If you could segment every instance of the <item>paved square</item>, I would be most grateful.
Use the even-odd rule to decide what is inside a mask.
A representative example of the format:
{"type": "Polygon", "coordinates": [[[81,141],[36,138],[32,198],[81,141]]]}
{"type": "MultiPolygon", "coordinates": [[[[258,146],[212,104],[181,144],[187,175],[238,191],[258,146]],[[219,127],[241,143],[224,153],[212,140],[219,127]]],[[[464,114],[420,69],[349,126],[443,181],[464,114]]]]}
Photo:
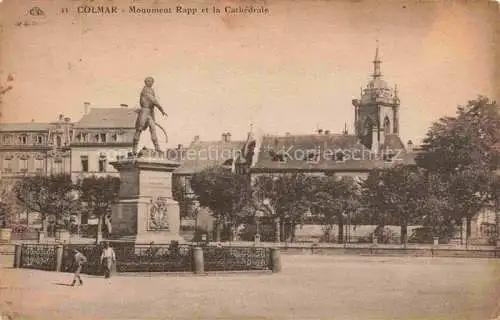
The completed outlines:
{"type": "Polygon", "coordinates": [[[330,319],[473,319],[488,320],[500,315],[500,260],[461,259],[340,256],[283,255],[284,270],[281,274],[267,275],[173,276],[143,274],[139,275],[115,276],[108,281],[102,278],[85,276],[82,288],[65,286],[72,280],[72,274],[28,270],[0,269],[0,295],[3,308],[11,308],[21,314],[21,319],[70,319],[74,320],[113,319],[330,319]],[[11,306],[6,305],[6,301],[11,301],[11,306]]]}

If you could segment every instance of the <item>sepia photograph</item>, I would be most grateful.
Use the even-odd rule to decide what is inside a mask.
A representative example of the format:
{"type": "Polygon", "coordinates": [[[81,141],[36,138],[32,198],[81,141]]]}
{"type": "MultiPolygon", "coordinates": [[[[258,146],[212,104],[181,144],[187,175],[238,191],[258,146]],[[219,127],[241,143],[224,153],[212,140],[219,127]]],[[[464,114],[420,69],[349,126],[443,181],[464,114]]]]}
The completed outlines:
{"type": "Polygon", "coordinates": [[[324,320],[500,320],[500,102],[500,2],[491,0],[295,0],[0,0],[0,320],[134,320],[139,319],[324,320]]]}

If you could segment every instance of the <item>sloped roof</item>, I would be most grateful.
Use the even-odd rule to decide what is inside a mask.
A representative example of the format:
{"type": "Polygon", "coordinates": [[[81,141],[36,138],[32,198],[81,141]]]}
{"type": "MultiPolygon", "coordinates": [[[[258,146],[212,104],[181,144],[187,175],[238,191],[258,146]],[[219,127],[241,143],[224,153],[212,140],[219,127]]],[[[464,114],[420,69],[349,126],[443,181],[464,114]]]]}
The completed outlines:
{"type": "Polygon", "coordinates": [[[79,122],[76,123],[75,127],[78,128],[134,128],[137,114],[136,110],[131,108],[94,108],[90,109],[90,112],[82,117],[79,122]]]}
{"type": "Polygon", "coordinates": [[[406,149],[403,143],[398,135],[392,134],[388,134],[385,138],[384,144],[381,147],[381,149],[404,150],[406,150],[406,149]]]}
{"type": "Polygon", "coordinates": [[[42,123],[30,122],[28,123],[1,123],[0,126],[0,132],[6,132],[13,131],[11,132],[28,131],[48,131],[52,124],[48,123],[42,123]]]}
{"type": "Polygon", "coordinates": [[[385,145],[390,146],[392,150],[396,150],[401,151],[393,162],[387,162],[384,158],[384,153],[374,154],[360,143],[357,137],[353,135],[335,134],[310,134],[308,135],[264,136],[259,150],[257,161],[251,170],[258,171],[285,171],[289,170],[310,171],[368,171],[380,167],[390,166],[398,162],[409,161],[413,158],[408,155],[403,148],[396,148],[401,146],[399,136],[388,137],[385,145]],[[281,153],[284,157],[284,161],[276,161],[275,155],[281,153]],[[309,154],[313,154],[314,159],[310,161],[307,160],[309,154]],[[339,154],[343,154],[343,159],[335,155],[339,154]]]}
{"type": "Polygon", "coordinates": [[[232,141],[226,142],[222,141],[193,141],[187,148],[182,151],[180,163],[180,167],[174,173],[181,174],[189,174],[198,172],[210,166],[221,165],[227,160],[232,159],[234,160],[238,152],[242,150],[246,141],[232,141]]]}

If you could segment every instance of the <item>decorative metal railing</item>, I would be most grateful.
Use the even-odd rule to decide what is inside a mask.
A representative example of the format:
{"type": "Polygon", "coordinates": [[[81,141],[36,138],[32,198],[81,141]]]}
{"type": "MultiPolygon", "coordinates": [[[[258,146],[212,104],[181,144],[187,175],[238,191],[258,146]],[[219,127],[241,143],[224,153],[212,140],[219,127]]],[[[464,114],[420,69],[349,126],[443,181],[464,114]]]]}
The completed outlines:
{"type": "MultiPolygon", "coordinates": [[[[154,244],[112,243],[116,256],[116,271],[120,273],[125,272],[197,272],[202,264],[201,270],[208,271],[234,271],[257,270],[272,270],[272,249],[263,247],[219,247],[202,245],[203,259],[194,257],[195,245],[189,244],[179,244],[174,242],[170,244],[154,244]]],[[[87,259],[87,263],[84,264],[81,272],[87,274],[101,275],[105,272],[101,264],[101,256],[103,249],[102,245],[88,244],[73,244],[57,245],[27,244],[22,246],[20,267],[47,270],[59,270],[63,272],[74,272],[77,266],[74,261],[75,249],[82,253],[87,259]]]]}
{"type": "Polygon", "coordinates": [[[117,262],[116,266],[117,272],[172,272],[193,271],[193,250],[191,245],[182,245],[178,244],[172,245],[167,244],[135,245],[134,244],[128,245],[123,245],[114,246],[117,262]]]}
{"type": "MultiPolygon", "coordinates": [[[[116,255],[116,272],[162,272],[193,271],[193,264],[192,249],[190,245],[176,245],[162,244],[143,245],[120,243],[114,243],[112,246],[116,255]]],[[[103,247],[99,245],[64,245],[62,264],[61,271],[66,272],[73,272],[76,268],[74,261],[75,248],[87,257],[87,262],[82,269],[82,273],[101,275],[104,271],[101,264],[100,258],[102,253],[103,247]]]]}
{"type": "Polygon", "coordinates": [[[87,258],[87,262],[82,267],[82,273],[89,274],[98,275],[103,274],[103,270],[100,264],[100,258],[102,251],[102,247],[98,245],[77,245],[71,244],[73,245],[63,245],[63,254],[61,268],[61,272],[74,272],[76,269],[75,259],[74,258],[75,254],[74,249],[78,250],[80,252],[87,258]]]}
{"type": "Polygon", "coordinates": [[[214,247],[208,246],[203,248],[204,254],[204,263],[205,271],[225,271],[248,270],[269,270],[271,267],[271,248],[255,247],[214,247]]]}
{"type": "Polygon", "coordinates": [[[44,244],[23,244],[21,254],[21,267],[42,270],[56,270],[56,245],[44,244]]]}

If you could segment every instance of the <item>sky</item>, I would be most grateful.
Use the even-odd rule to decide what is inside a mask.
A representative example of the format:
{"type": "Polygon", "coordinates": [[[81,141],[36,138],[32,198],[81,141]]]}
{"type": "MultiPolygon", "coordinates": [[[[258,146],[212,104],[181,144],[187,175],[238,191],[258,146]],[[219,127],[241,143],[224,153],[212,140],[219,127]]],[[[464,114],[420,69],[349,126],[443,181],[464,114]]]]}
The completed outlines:
{"type": "MultiPolygon", "coordinates": [[[[354,109],[350,101],[359,97],[361,87],[369,82],[377,39],[383,62],[381,68],[384,78],[391,86],[398,85],[401,102],[400,115],[400,134],[404,142],[411,139],[418,145],[433,121],[444,115],[452,115],[457,107],[481,94],[498,100],[499,95],[499,10],[496,2],[434,1],[324,1],[320,0],[276,1],[251,1],[223,0],[218,1],[112,0],[3,0],[0,4],[0,82],[10,73],[14,75],[14,88],[3,97],[2,122],[49,122],[63,114],[77,121],[83,114],[83,103],[88,100],[93,107],[117,107],[123,103],[136,108],[145,76],[154,76],[156,94],[169,116],[159,120],[169,134],[169,147],[189,143],[196,134],[203,140],[218,140],[222,132],[229,131],[234,139],[244,139],[252,122],[255,134],[311,133],[318,128],[341,133],[346,122],[349,132],[353,131],[354,109]],[[269,9],[267,14],[142,14],[128,14],[130,4],[145,8],[175,7],[178,3],[185,7],[196,8],[252,5],[269,9]],[[116,6],[126,11],[107,16],[77,14],[75,9],[82,4],[116,6]],[[41,17],[30,17],[26,12],[36,5],[46,13],[41,17]],[[61,14],[61,8],[69,8],[70,14],[61,14]],[[17,26],[18,21],[28,21],[27,25],[17,26]]],[[[148,139],[150,133],[144,133],[142,140],[148,139]]]]}

